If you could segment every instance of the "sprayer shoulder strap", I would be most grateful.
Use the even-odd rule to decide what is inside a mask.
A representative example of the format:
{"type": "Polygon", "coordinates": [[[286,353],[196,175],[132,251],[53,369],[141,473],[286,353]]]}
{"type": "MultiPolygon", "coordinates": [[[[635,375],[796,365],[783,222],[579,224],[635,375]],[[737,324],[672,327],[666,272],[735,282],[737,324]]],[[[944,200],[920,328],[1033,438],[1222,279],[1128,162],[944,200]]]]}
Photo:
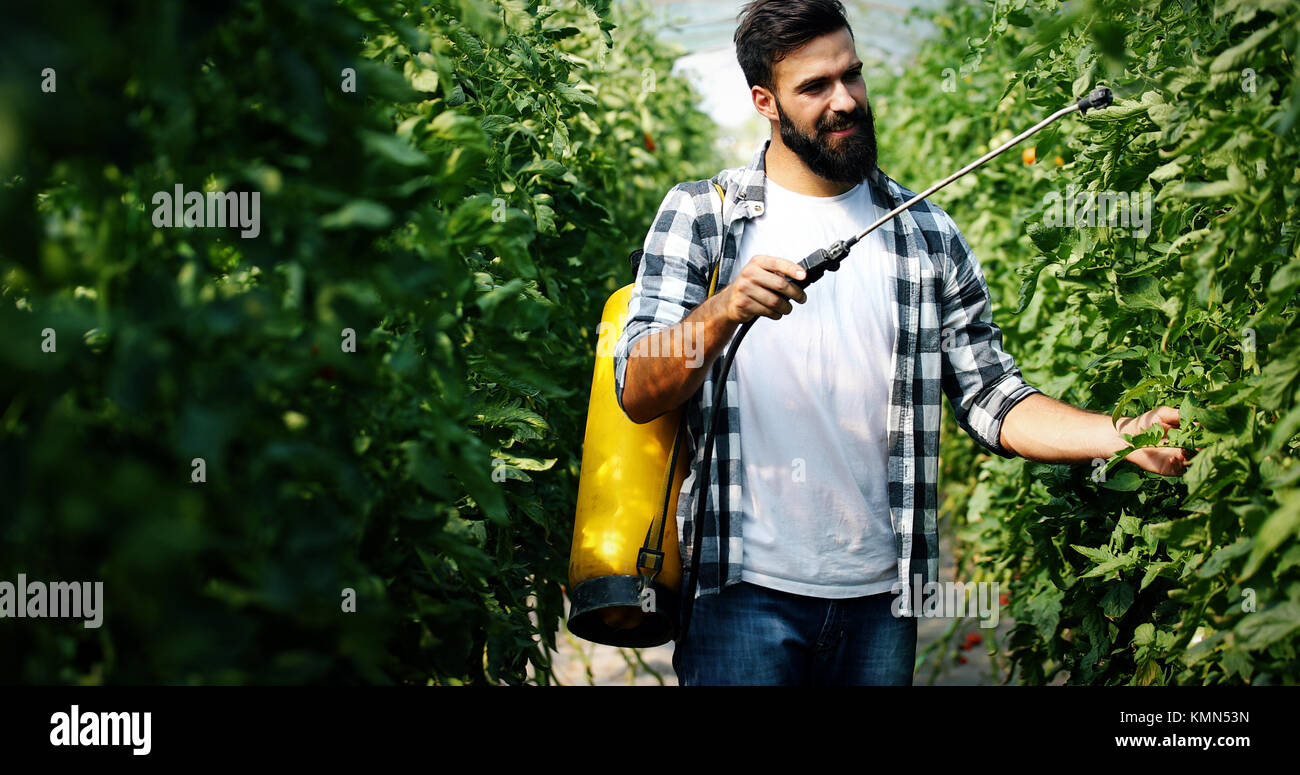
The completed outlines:
{"type": "MultiPolygon", "coordinates": [[[[720,228],[719,234],[721,235],[719,254],[713,265],[712,275],[708,294],[710,297],[715,294],[716,290],[722,256],[723,248],[725,244],[725,235],[720,228]]],[[[713,185],[717,192],[721,200],[725,217],[725,192],[721,185],[715,182],[713,185]]],[[[725,218],[722,218],[723,224],[725,227],[725,218]]]]}
{"type": "MultiPolygon", "coordinates": [[[[672,451],[665,475],[663,508],[660,515],[652,522],[648,528],[645,540],[638,555],[637,567],[642,576],[652,580],[662,569],[664,553],[662,548],[672,491],[673,481],[682,440],[685,435],[688,419],[688,413],[684,411],[674,439],[672,451]]],[[[720,246],[719,255],[713,266],[708,295],[710,297],[716,294],[722,251],[720,246]]],[[[725,208],[725,190],[715,182],[714,186],[725,208]]]]}

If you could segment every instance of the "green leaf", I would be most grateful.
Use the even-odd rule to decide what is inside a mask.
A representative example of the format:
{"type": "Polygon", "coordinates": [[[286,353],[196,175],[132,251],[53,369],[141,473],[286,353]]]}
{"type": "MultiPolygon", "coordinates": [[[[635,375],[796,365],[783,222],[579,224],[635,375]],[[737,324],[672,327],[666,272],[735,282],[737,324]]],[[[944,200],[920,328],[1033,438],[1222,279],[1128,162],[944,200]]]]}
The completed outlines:
{"type": "Polygon", "coordinates": [[[1155,277],[1145,276],[1120,281],[1116,288],[1116,297],[1120,304],[1131,309],[1147,309],[1162,310],[1165,303],[1165,297],[1161,294],[1159,281],[1155,277]]]}
{"type": "Polygon", "coordinates": [[[1237,558],[1242,556],[1251,549],[1253,542],[1249,537],[1241,537],[1236,541],[1216,551],[1197,571],[1197,576],[1201,578],[1209,578],[1218,574],[1230,563],[1237,558]]]}
{"type": "Polygon", "coordinates": [[[1114,558],[1098,565],[1079,577],[1082,578],[1092,578],[1105,576],[1112,573],[1132,568],[1136,561],[1131,557],[1126,555],[1114,558]]]}
{"type": "Polygon", "coordinates": [[[556,458],[545,459],[517,456],[513,456],[503,452],[499,452],[498,456],[509,466],[523,470],[534,471],[544,471],[549,470],[553,467],[557,460],[556,458]]]}
{"type": "Polygon", "coordinates": [[[1214,654],[1218,646],[1224,642],[1228,633],[1220,630],[1211,634],[1198,643],[1190,647],[1182,656],[1183,663],[1189,666],[1193,666],[1214,654]]]}
{"type": "Polygon", "coordinates": [[[427,164],[428,160],[426,156],[412,147],[403,139],[395,135],[367,130],[361,130],[359,134],[363,145],[367,150],[402,166],[416,166],[427,164]]]}
{"type": "Polygon", "coordinates": [[[521,176],[533,174],[540,174],[545,177],[554,178],[559,178],[563,176],[567,170],[565,166],[559,162],[552,159],[535,158],[532,162],[520,168],[516,173],[521,176]]]}
{"type": "Polygon", "coordinates": [[[1056,630],[1059,621],[1063,591],[1053,586],[1048,587],[1032,597],[1024,607],[1022,612],[1026,621],[1033,625],[1042,638],[1049,639],[1056,630]]]}
{"type": "Polygon", "coordinates": [[[1138,473],[1131,471],[1126,471],[1111,477],[1100,483],[1101,487],[1111,490],[1128,492],[1140,489],[1142,482],[1142,478],[1138,473]]]}
{"type": "Polygon", "coordinates": [[[1139,586],[1139,591],[1143,590],[1162,574],[1165,568],[1169,567],[1169,563],[1163,562],[1154,562],[1148,564],[1142,580],[1139,586]]]}
{"type": "Polygon", "coordinates": [[[516,439],[529,439],[542,438],[544,433],[550,429],[547,421],[535,412],[515,404],[486,407],[476,417],[477,422],[490,427],[508,427],[514,429],[516,439]]]}
{"type": "Polygon", "coordinates": [[[473,34],[461,27],[457,27],[450,31],[450,36],[458,49],[474,61],[482,60],[484,57],[484,49],[473,34]]]}
{"type": "Polygon", "coordinates": [[[1287,352],[1266,364],[1258,380],[1258,402],[1261,407],[1277,412],[1293,404],[1297,380],[1300,380],[1300,354],[1293,352],[1287,352]]]}
{"type": "Polygon", "coordinates": [[[1117,422],[1130,402],[1149,392],[1151,388],[1159,384],[1159,379],[1155,377],[1146,377],[1124,393],[1116,404],[1112,414],[1112,423],[1117,422]]]}
{"type": "Polygon", "coordinates": [[[1035,247],[1044,254],[1051,254],[1061,245],[1066,233],[1066,229],[1058,227],[1049,227],[1038,221],[1026,222],[1026,231],[1035,247]]]}
{"type": "Polygon", "coordinates": [[[1182,182],[1172,185],[1161,191],[1157,198],[1196,199],[1219,198],[1240,194],[1246,192],[1246,179],[1236,165],[1228,165],[1227,170],[1227,179],[1205,182],[1194,181],[1182,182]]]}
{"type": "Polygon", "coordinates": [[[520,296],[524,286],[524,280],[515,278],[502,285],[494,288],[478,297],[474,302],[485,315],[489,315],[504,302],[513,302],[520,296]]]}
{"type": "Polygon", "coordinates": [[[493,522],[504,526],[509,524],[509,517],[503,490],[503,483],[495,482],[492,477],[493,467],[497,465],[484,447],[476,440],[472,447],[474,452],[466,456],[456,456],[444,462],[455,475],[457,479],[485,516],[493,522]]]}
{"type": "Polygon", "coordinates": [[[1293,490],[1263,524],[1254,538],[1252,551],[1250,557],[1242,571],[1241,580],[1247,579],[1254,575],[1266,558],[1272,556],[1281,545],[1288,540],[1295,541],[1300,533],[1300,490],[1293,490]]]}
{"type": "Polygon", "coordinates": [[[1101,606],[1104,615],[1111,619],[1118,619],[1125,614],[1134,601],[1134,591],[1132,585],[1126,582],[1108,584],[1106,593],[1102,599],[1101,606]]]}
{"type": "Polygon", "coordinates": [[[1260,651],[1300,630],[1300,603],[1293,601],[1287,601],[1253,613],[1246,613],[1234,629],[1237,639],[1236,647],[1249,651],[1260,651]]]}
{"type": "Polygon", "coordinates": [[[1160,166],[1150,173],[1149,179],[1159,182],[1164,182],[1170,180],[1175,180],[1181,178],[1184,171],[1183,163],[1189,160],[1187,156],[1181,156],[1176,159],[1160,166]]]}
{"type": "Polygon", "coordinates": [[[1098,563],[1106,562],[1112,560],[1113,556],[1108,548],[1095,548],[1079,545],[1071,545],[1071,547],[1088,558],[1098,563]]]}
{"type": "Polygon", "coordinates": [[[1037,261],[1021,273],[1023,277],[1018,294],[1017,304],[1014,314],[1020,315],[1028,307],[1033,298],[1040,275],[1050,262],[1042,261],[1037,261]]]}
{"type": "Polygon", "coordinates": [[[551,39],[556,40],[572,37],[581,34],[582,30],[579,27],[568,26],[556,28],[545,28],[541,31],[543,36],[551,39]]]}
{"type": "Polygon", "coordinates": [[[554,85],[555,93],[567,102],[584,104],[594,106],[598,104],[594,97],[570,84],[563,83],[559,83],[554,85]]]}
{"type": "Polygon", "coordinates": [[[438,74],[436,70],[430,69],[418,71],[411,79],[411,83],[412,87],[419,91],[429,93],[436,92],[438,88],[438,74]]]}
{"type": "Polygon", "coordinates": [[[1224,51],[1211,62],[1209,69],[1211,73],[1222,73],[1239,70],[1241,66],[1255,49],[1262,43],[1279,30],[1280,20],[1274,20],[1272,23],[1256,31],[1243,42],[1224,51]]]}
{"type": "Polygon", "coordinates": [[[1253,666],[1251,658],[1247,652],[1237,648],[1228,648],[1223,651],[1222,658],[1222,663],[1225,673],[1229,675],[1236,674],[1244,681],[1249,681],[1253,673],[1253,666]]]}
{"type": "Polygon", "coordinates": [[[498,114],[494,114],[483,117],[480,124],[484,132],[494,135],[500,134],[517,125],[516,120],[509,116],[498,114]]]}
{"type": "Polygon", "coordinates": [[[387,227],[392,221],[393,217],[391,211],[379,202],[358,199],[350,201],[337,210],[321,217],[321,226],[326,229],[341,229],[357,227],[373,229],[381,229],[387,227]]]}
{"type": "Polygon", "coordinates": [[[1159,667],[1153,659],[1140,664],[1135,673],[1133,681],[1134,685],[1141,686],[1148,686],[1155,682],[1160,676],[1160,671],[1159,667]]]}
{"type": "Polygon", "coordinates": [[[453,110],[446,110],[433,119],[430,125],[431,139],[444,148],[466,148],[486,151],[489,145],[483,129],[477,120],[453,110]]]}
{"type": "Polygon", "coordinates": [[[422,442],[409,441],[402,444],[407,456],[407,474],[430,494],[437,496],[447,492],[449,483],[446,470],[439,461],[435,452],[431,450],[422,442]]]}

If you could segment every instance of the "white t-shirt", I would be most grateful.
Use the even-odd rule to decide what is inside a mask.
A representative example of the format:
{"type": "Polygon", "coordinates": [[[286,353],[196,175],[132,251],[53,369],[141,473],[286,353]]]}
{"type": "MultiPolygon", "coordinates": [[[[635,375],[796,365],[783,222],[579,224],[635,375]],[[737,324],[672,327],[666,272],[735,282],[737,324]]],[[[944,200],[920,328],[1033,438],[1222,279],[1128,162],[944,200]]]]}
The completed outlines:
{"type": "MultiPolygon", "coordinates": [[[[740,346],[733,364],[740,390],[741,460],[745,468],[742,579],[761,586],[813,597],[844,598],[888,592],[897,578],[897,559],[887,491],[887,427],[892,358],[897,330],[893,264],[878,230],[854,246],[836,272],[829,272],[807,289],[808,301],[780,319],[758,318],[740,346]]],[[[867,181],[834,198],[797,194],[767,179],[765,211],[745,225],[734,278],[756,253],[799,261],[815,250],[859,232],[882,214],[872,201],[867,181]]]]}

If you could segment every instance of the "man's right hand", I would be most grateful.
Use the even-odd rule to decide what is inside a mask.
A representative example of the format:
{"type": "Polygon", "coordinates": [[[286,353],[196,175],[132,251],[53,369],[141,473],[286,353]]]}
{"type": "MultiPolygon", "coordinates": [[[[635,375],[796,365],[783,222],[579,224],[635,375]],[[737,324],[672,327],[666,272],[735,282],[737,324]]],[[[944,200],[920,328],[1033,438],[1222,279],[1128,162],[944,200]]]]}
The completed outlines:
{"type": "Polygon", "coordinates": [[[793,311],[791,299],[803,304],[807,299],[805,291],[793,283],[789,278],[804,279],[806,271],[795,262],[768,255],[754,255],[736,279],[723,290],[725,315],[729,321],[742,324],[761,316],[777,319],[793,311]]]}
{"type": "Polygon", "coordinates": [[[806,271],[796,263],[772,256],[756,255],[748,262],[734,281],[691,311],[684,320],[669,328],[651,332],[637,341],[629,354],[622,400],[626,414],[634,423],[645,423],[683,404],[702,384],[708,370],[730,340],[737,326],[761,316],[777,319],[793,311],[791,300],[806,303],[806,293],[789,279],[803,279],[806,271]],[[676,353],[684,350],[683,332],[687,326],[695,327],[690,339],[699,348],[692,359],[676,353]],[[650,352],[668,354],[653,357],[650,352]]]}

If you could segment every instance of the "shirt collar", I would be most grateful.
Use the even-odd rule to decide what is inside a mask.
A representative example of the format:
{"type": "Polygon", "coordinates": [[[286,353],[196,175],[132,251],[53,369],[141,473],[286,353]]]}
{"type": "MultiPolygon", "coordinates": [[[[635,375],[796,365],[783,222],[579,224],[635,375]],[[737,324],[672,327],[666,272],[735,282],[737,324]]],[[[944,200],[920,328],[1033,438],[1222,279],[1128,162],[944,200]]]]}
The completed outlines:
{"type": "MultiPolygon", "coordinates": [[[[770,144],[769,139],[764,141],[752,157],[750,163],[739,171],[736,199],[735,217],[751,218],[762,214],[765,204],[765,154],[770,144]]],[[[873,167],[868,176],[869,183],[873,189],[873,201],[889,210],[902,202],[887,176],[877,166],[873,167]]]]}

